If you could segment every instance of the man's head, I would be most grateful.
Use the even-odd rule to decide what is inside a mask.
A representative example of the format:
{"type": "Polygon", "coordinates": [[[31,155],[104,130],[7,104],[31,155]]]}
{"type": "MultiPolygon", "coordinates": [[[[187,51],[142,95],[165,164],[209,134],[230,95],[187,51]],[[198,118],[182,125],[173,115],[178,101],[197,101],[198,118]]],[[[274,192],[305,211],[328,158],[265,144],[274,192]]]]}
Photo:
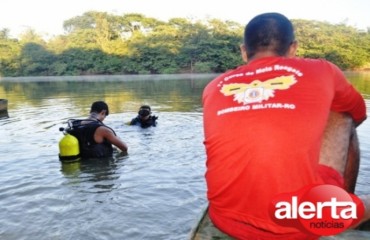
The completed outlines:
{"type": "Polygon", "coordinates": [[[95,113],[102,116],[104,118],[109,115],[109,110],[108,106],[105,102],[101,101],[97,101],[93,103],[91,107],[90,113],[95,113]]]}
{"type": "Polygon", "coordinates": [[[277,13],[266,13],[255,16],[246,26],[244,33],[244,46],[246,51],[246,55],[248,59],[254,58],[257,53],[269,52],[279,56],[290,56],[295,55],[296,45],[293,26],[291,22],[284,15],[277,13]]]}
{"type": "Polygon", "coordinates": [[[151,113],[151,109],[150,106],[146,105],[142,105],[144,106],[141,106],[138,112],[139,116],[143,119],[144,119],[149,117],[151,113]]]}

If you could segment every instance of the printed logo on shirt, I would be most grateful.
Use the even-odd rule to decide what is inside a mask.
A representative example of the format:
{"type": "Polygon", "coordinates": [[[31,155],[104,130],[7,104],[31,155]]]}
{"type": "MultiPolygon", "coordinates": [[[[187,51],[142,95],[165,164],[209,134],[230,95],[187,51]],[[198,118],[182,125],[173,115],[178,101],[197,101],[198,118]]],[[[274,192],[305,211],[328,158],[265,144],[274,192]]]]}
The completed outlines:
{"type": "Polygon", "coordinates": [[[269,211],[274,221],[279,225],[296,228],[309,234],[320,236],[328,236],[338,234],[359,223],[364,213],[364,206],[360,199],[356,196],[348,193],[342,188],[332,185],[325,184],[323,185],[311,185],[293,193],[279,194],[271,203],[269,211]]]}
{"type": "Polygon", "coordinates": [[[265,100],[267,100],[272,97],[274,97],[275,90],[284,90],[288,89],[297,82],[293,74],[289,76],[284,76],[278,77],[271,79],[265,81],[255,80],[248,84],[242,83],[238,83],[224,84],[221,89],[221,93],[225,96],[229,96],[234,95],[234,100],[245,105],[252,103],[260,103],[265,100]]]}

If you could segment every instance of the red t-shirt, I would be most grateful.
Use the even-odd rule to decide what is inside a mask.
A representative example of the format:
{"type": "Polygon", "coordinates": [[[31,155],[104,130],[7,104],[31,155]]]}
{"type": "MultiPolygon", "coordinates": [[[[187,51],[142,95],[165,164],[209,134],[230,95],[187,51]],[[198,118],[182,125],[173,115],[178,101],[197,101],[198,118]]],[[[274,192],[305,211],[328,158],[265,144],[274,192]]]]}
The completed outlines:
{"type": "Polygon", "coordinates": [[[297,232],[296,229],[276,225],[269,215],[268,208],[272,198],[280,193],[296,191],[307,185],[315,183],[324,183],[317,171],[322,136],[330,111],[350,113],[354,120],[359,123],[366,119],[366,110],[363,98],[345,78],[342,72],[334,65],[324,60],[275,57],[268,57],[253,61],[219,76],[208,84],[203,93],[205,147],[207,155],[207,164],[206,179],[208,190],[207,194],[210,206],[214,214],[244,222],[269,231],[279,233],[297,232]]]}

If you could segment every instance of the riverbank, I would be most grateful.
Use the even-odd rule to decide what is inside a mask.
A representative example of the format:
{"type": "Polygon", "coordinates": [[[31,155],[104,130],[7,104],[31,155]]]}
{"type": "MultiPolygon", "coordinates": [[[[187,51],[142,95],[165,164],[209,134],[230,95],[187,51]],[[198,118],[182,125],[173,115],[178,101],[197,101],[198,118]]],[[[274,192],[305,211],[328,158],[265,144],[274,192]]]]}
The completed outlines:
{"type": "Polygon", "coordinates": [[[156,74],[134,75],[92,75],[70,76],[43,76],[37,77],[39,76],[19,77],[0,77],[0,81],[25,82],[38,82],[61,81],[94,81],[92,82],[101,81],[121,81],[144,80],[170,80],[191,79],[195,79],[193,80],[199,79],[210,78],[215,77],[219,75],[219,73],[203,73],[205,74],[199,73],[194,74],[188,73],[183,74],[156,74]]]}

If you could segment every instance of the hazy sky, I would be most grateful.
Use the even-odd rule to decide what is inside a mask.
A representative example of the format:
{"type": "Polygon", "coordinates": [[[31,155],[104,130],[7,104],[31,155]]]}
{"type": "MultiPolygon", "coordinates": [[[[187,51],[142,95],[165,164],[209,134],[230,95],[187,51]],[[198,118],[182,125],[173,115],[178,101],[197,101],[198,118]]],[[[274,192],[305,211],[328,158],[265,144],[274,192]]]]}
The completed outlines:
{"type": "Polygon", "coordinates": [[[148,17],[152,17],[162,20],[167,20],[174,17],[179,17],[199,19],[216,18],[223,20],[232,20],[240,23],[244,25],[254,16],[261,13],[274,11],[284,14],[291,19],[303,19],[325,21],[335,24],[344,22],[357,28],[366,30],[370,25],[370,0],[263,0],[248,1],[238,0],[133,0],[14,0],[0,0],[0,29],[7,28],[11,30],[10,34],[15,37],[20,33],[29,28],[35,29],[37,33],[50,36],[63,33],[63,22],[71,18],[92,10],[106,12],[118,15],[129,13],[141,13],[148,17]]]}

